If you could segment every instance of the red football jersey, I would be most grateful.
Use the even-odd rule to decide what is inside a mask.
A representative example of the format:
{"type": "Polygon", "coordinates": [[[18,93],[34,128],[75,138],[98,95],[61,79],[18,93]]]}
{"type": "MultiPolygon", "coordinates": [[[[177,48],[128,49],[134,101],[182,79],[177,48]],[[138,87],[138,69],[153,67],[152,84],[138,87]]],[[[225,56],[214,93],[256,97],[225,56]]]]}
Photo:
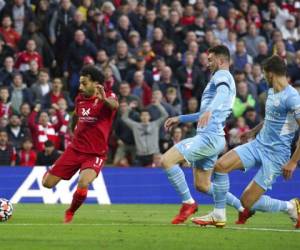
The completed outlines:
{"type": "MultiPolygon", "coordinates": [[[[103,101],[100,100],[96,97],[87,98],[80,94],[79,94],[75,101],[75,111],[78,118],[76,126],[74,133],[74,137],[71,145],[69,146],[80,152],[91,154],[104,155],[108,152],[108,141],[112,126],[113,121],[117,110],[113,110],[105,105],[103,101]]],[[[111,92],[106,92],[106,96],[112,98],[110,97],[117,99],[115,94],[111,92]]]]}

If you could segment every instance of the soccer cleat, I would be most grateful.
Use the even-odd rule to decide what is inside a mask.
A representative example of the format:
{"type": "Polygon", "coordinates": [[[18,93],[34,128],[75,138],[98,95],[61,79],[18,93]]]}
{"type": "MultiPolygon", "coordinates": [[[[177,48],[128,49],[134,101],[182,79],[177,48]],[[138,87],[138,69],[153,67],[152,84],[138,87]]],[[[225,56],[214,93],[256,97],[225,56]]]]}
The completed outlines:
{"type": "Polygon", "coordinates": [[[289,211],[288,212],[288,213],[290,217],[293,222],[296,222],[295,227],[296,228],[300,228],[300,200],[297,198],[295,198],[289,201],[293,204],[293,209],[289,211]]]}
{"type": "Polygon", "coordinates": [[[239,212],[239,216],[237,222],[236,220],[235,224],[245,224],[248,219],[255,214],[255,211],[252,211],[246,208],[245,208],[243,212],[239,212]]]}
{"type": "Polygon", "coordinates": [[[202,226],[207,226],[211,225],[216,227],[219,228],[223,228],[226,224],[226,219],[221,219],[217,218],[217,216],[212,212],[208,214],[203,216],[197,217],[192,218],[191,220],[194,224],[202,226]]]}
{"type": "Polygon", "coordinates": [[[66,210],[65,214],[64,221],[65,224],[70,223],[73,219],[74,213],[69,211],[70,210],[66,210]]]}
{"type": "Polygon", "coordinates": [[[178,215],[177,214],[173,220],[172,219],[172,224],[180,224],[186,221],[188,218],[190,216],[196,212],[198,211],[198,205],[196,202],[192,204],[184,203],[183,203],[178,215]]]}

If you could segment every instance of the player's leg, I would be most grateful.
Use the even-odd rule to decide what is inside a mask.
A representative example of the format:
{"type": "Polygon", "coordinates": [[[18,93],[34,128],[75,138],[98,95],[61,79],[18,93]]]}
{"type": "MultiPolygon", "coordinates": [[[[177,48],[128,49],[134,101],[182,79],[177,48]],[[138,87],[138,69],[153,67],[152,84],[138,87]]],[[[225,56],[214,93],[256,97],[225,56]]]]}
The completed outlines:
{"type": "MultiPolygon", "coordinates": [[[[210,169],[206,169],[198,166],[193,169],[194,177],[194,182],[196,190],[197,190],[210,196],[213,196],[213,184],[211,181],[212,172],[212,168],[210,169]]],[[[241,212],[245,209],[243,207],[241,204],[240,200],[230,192],[226,192],[226,201],[227,205],[234,207],[237,210],[241,212]]]]}
{"type": "Polygon", "coordinates": [[[172,220],[172,224],[177,224],[182,223],[191,215],[197,211],[197,205],[192,197],[188,186],[185,177],[184,173],[178,164],[184,162],[184,157],[174,145],[173,147],[166,152],[163,156],[162,162],[162,166],[167,175],[168,179],[179,195],[183,204],[178,215],[172,220]]]}
{"type": "Polygon", "coordinates": [[[42,183],[44,187],[48,188],[52,188],[57,185],[57,184],[61,179],[61,177],[56,176],[52,174],[47,171],[43,177],[42,183]]]}
{"type": "Polygon", "coordinates": [[[202,225],[214,225],[218,227],[224,227],[226,220],[226,214],[225,210],[227,199],[227,194],[229,190],[229,182],[228,173],[236,169],[243,169],[243,164],[239,156],[235,151],[231,150],[231,151],[227,153],[220,158],[215,165],[214,171],[214,181],[212,187],[212,191],[215,203],[215,207],[213,211],[207,215],[199,217],[193,218],[192,220],[195,224],[202,225]]]}
{"type": "Polygon", "coordinates": [[[104,163],[104,159],[101,159],[103,158],[97,156],[93,157],[86,155],[82,165],[80,169],[80,174],[79,176],[77,188],[73,195],[73,198],[70,206],[67,210],[66,209],[64,222],[67,223],[71,222],[73,218],[74,214],[78,209],[84,202],[87,196],[88,190],[89,185],[91,184],[98,175],[98,174],[102,168],[104,163]]]}

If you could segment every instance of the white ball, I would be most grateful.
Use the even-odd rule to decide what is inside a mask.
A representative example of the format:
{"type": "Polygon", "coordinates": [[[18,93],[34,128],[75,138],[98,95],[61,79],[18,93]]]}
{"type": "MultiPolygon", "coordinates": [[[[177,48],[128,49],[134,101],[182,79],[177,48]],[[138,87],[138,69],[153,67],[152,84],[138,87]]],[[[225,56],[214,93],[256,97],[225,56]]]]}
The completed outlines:
{"type": "Polygon", "coordinates": [[[12,203],[8,200],[3,198],[0,198],[0,222],[4,222],[8,220],[12,215],[13,213],[13,207],[12,203]]]}

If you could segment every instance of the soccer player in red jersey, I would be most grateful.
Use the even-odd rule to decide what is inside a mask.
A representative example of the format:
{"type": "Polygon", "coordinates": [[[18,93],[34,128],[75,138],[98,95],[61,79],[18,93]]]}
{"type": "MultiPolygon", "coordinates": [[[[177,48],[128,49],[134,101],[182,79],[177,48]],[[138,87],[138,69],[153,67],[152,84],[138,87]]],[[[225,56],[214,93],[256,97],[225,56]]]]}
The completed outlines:
{"type": "Polygon", "coordinates": [[[108,141],[113,121],[119,104],[115,94],[110,90],[104,90],[103,84],[104,80],[104,75],[95,67],[90,65],[84,67],[81,72],[80,79],[79,93],[75,101],[75,112],[74,137],[72,143],[54,164],[45,175],[43,179],[43,185],[47,188],[53,188],[61,179],[68,180],[80,169],[80,172],[77,189],[74,193],[72,203],[65,213],[64,223],[71,222],[76,211],[86,199],[89,184],[96,178],[102,167],[107,155],[108,147],[108,141]]]}

